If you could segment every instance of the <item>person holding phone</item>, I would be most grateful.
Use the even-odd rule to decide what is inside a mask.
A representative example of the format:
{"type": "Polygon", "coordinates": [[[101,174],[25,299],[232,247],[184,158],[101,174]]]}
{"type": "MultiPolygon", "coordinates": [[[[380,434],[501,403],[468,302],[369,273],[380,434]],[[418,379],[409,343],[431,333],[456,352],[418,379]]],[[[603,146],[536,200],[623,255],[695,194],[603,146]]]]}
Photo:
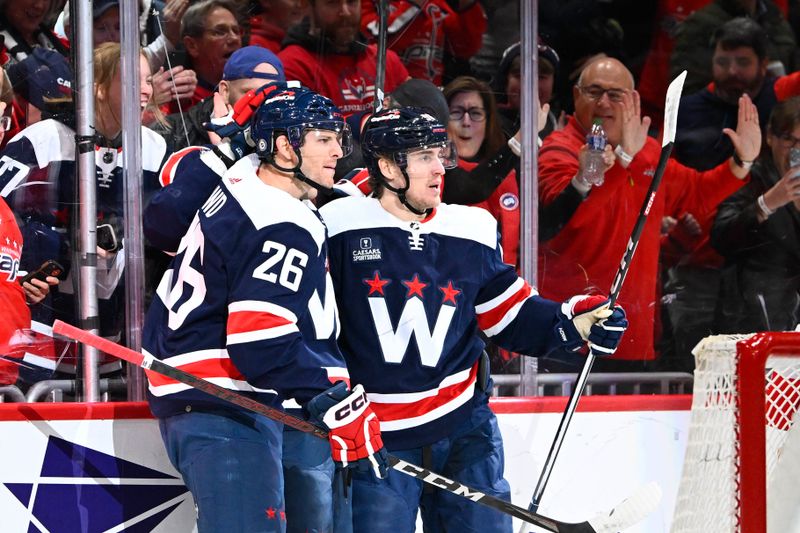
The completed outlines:
{"type": "Polygon", "coordinates": [[[711,232],[711,245],[725,257],[720,296],[715,315],[715,330],[720,333],[747,333],[757,331],[778,331],[794,329],[798,323],[800,302],[800,159],[797,152],[800,147],[800,97],[794,97],[776,105],[769,119],[764,150],[752,169],[750,182],[720,204],[711,232]]]}

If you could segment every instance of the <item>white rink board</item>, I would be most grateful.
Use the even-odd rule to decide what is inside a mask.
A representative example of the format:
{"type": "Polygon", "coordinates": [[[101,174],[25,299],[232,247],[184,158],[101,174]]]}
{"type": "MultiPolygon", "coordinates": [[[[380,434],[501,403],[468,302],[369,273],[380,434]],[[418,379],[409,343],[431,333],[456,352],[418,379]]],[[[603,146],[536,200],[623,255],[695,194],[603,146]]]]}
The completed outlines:
{"type": "MultiPolygon", "coordinates": [[[[542,500],[538,513],[566,522],[580,522],[611,509],[642,486],[652,481],[656,481],[664,492],[660,507],[646,521],[627,531],[639,533],[668,533],[677,492],[686,444],[690,413],[686,411],[669,411],[633,412],[575,413],[542,500]]],[[[512,503],[527,508],[562,414],[546,413],[542,414],[500,414],[499,418],[506,451],[506,477],[512,487],[512,503]]],[[[519,522],[515,521],[514,532],[518,531],[519,522]]],[[[545,531],[531,527],[528,531],[545,531]]]]}
{"type": "MultiPolygon", "coordinates": [[[[30,420],[6,420],[2,413],[13,405],[5,404],[0,411],[0,510],[4,532],[26,532],[31,522],[42,531],[41,510],[60,506],[85,513],[97,512],[123,515],[109,530],[122,531],[126,525],[153,523],[152,530],[160,533],[193,531],[194,510],[192,501],[166,457],[155,420],[144,418],[122,418],[114,420],[36,420],[37,415],[25,414],[30,420]],[[82,500],[59,499],[59,494],[80,485],[87,491],[97,487],[100,482],[131,490],[144,490],[153,502],[145,508],[121,511],[104,506],[102,510],[94,510],[82,500]],[[121,477],[110,476],[108,466],[114,460],[108,455],[120,459],[128,468],[121,477]],[[85,460],[75,460],[57,452],[62,448],[80,453],[84,446],[89,449],[85,460]],[[143,477],[138,469],[149,470],[143,477]],[[91,473],[81,471],[87,464],[91,473]]],[[[540,508],[541,513],[565,521],[584,521],[600,511],[609,509],[648,481],[657,481],[665,494],[661,506],[648,520],[630,532],[668,533],[685,448],[689,411],[625,411],[620,412],[580,412],[575,415],[540,508]]],[[[527,506],[561,415],[557,413],[498,414],[506,446],[506,475],[512,487],[512,499],[518,506],[527,506]]]]}

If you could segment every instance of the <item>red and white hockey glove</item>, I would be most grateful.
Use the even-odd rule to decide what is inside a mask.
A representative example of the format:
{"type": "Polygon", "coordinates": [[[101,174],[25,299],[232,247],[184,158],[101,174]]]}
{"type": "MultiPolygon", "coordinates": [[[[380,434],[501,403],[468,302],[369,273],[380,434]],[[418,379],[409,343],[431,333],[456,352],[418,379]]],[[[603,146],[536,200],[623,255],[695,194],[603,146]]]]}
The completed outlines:
{"type": "Polygon", "coordinates": [[[353,468],[360,471],[372,470],[379,479],[387,476],[388,458],[381,438],[378,418],[369,406],[370,403],[362,386],[358,385],[350,392],[344,382],[339,382],[323,393],[315,397],[308,403],[307,408],[312,417],[321,422],[328,428],[333,459],[345,468],[353,468]]]}
{"type": "Polygon", "coordinates": [[[609,301],[606,297],[597,295],[591,296],[577,294],[561,305],[561,314],[571,322],[583,340],[588,341],[590,349],[596,356],[611,356],[615,352],[628,325],[624,310],[618,305],[613,310],[609,309],[609,301]]]}

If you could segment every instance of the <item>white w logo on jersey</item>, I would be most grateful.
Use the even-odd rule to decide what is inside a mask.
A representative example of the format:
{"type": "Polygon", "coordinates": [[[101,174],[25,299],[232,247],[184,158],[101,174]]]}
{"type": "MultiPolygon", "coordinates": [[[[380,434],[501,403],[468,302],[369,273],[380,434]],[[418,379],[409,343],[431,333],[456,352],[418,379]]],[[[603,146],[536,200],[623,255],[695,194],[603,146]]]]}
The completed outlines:
{"type": "Polygon", "coordinates": [[[331,279],[329,274],[326,273],[326,281],[325,298],[324,303],[320,299],[319,291],[315,290],[308,302],[309,311],[315,330],[317,339],[328,339],[335,331],[338,338],[339,330],[339,323],[337,319],[337,308],[331,279]]]}
{"type": "Polygon", "coordinates": [[[445,305],[441,306],[432,332],[430,331],[428,319],[422,300],[416,297],[407,300],[398,323],[397,331],[393,327],[384,298],[380,297],[372,297],[368,300],[384,358],[388,363],[401,363],[408,348],[411,334],[414,333],[423,366],[436,367],[441,356],[446,336],[456,310],[455,306],[445,305]]]}

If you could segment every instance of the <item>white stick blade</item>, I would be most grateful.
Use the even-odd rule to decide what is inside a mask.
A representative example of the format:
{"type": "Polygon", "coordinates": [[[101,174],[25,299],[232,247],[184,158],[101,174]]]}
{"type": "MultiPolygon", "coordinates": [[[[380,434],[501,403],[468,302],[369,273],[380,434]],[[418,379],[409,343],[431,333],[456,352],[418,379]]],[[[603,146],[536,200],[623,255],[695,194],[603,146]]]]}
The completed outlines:
{"type": "Polygon", "coordinates": [[[678,112],[679,104],[685,79],[687,75],[687,71],[685,70],[675,78],[670,84],[666,94],[665,109],[664,128],[662,142],[662,147],[674,141],[676,133],[678,112]]]}
{"type": "Polygon", "coordinates": [[[657,508],[661,500],[662,494],[660,486],[656,482],[651,482],[641,488],[619,504],[607,514],[602,514],[590,519],[589,523],[597,533],[618,533],[641,522],[657,508]]]}

